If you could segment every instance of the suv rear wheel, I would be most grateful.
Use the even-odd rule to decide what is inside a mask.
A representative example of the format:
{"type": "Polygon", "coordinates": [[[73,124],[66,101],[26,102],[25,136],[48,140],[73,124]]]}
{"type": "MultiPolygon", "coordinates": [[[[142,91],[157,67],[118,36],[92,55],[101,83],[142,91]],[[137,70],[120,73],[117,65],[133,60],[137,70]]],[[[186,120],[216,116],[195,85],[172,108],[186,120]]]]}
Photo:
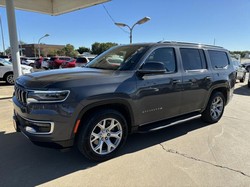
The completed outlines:
{"type": "Polygon", "coordinates": [[[97,111],[86,120],[86,124],[82,124],[82,128],[81,128],[79,133],[77,145],[80,152],[90,160],[99,161],[103,161],[112,158],[122,146],[125,142],[128,134],[128,130],[125,118],[118,112],[114,110],[103,110],[101,111],[97,111]]]}
{"type": "Polygon", "coordinates": [[[225,99],[222,93],[220,92],[215,92],[210,98],[206,108],[204,112],[202,114],[202,120],[206,122],[213,123],[215,123],[219,121],[223,114],[225,105],[225,99]]]}

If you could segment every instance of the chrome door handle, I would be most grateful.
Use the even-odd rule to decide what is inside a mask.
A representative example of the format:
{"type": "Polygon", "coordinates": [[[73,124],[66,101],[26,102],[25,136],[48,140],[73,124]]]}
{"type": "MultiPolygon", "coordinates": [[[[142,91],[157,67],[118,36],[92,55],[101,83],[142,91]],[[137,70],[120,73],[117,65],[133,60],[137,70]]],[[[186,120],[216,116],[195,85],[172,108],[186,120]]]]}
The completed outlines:
{"type": "Polygon", "coordinates": [[[178,79],[176,80],[171,81],[173,82],[173,84],[181,83],[181,80],[178,79]]]}

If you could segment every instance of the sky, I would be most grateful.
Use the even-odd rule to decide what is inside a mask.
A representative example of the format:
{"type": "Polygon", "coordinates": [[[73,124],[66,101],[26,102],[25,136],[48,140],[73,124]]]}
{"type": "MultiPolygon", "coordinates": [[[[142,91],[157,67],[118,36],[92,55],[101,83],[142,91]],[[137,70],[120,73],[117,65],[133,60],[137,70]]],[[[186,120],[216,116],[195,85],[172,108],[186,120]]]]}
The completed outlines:
{"type": "MultiPolygon", "coordinates": [[[[129,43],[129,36],[128,29],[124,27],[123,30],[115,25],[112,19],[116,22],[121,22],[131,26],[146,15],[152,19],[144,24],[135,26],[133,32],[133,43],[167,41],[178,41],[200,43],[205,44],[218,45],[232,51],[250,50],[250,0],[112,0],[112,1],[102,4],[57,16],[53,16],[32,12],[16,10],[16,18],[19,40],[28,43],[38,43],[39,38],[47,34],[51,36],[42,39],[41,43],[62,45],[71,44],[76,48],[83,46],[90,48],[94,42],[114,42],[120,44],[125,44],[129,43]],[[112,20],[108,14],[111,14],[112,20]]],[[[4,36],[5,48],[9,46],[9,42],[7,21],[6,8],[0,8],[0,13],[2,20],[4,36]]],[[[2,40],[0,37],[0,51],[2,51],[2,40]]]]}

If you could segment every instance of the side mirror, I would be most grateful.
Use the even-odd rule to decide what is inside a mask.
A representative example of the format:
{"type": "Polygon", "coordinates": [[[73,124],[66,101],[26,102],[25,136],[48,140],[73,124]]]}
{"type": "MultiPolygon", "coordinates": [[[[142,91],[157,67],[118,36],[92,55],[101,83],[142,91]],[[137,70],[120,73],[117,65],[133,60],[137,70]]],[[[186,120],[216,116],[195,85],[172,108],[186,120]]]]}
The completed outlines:
{"type": "Polygon", "coordinates": [[[164,64],[161,62],[148,62],[144,64],[143,65],[137,72],[138,72],[138,73],[143,75],[148,74],[164,74],[166,71],[164,64]]]}

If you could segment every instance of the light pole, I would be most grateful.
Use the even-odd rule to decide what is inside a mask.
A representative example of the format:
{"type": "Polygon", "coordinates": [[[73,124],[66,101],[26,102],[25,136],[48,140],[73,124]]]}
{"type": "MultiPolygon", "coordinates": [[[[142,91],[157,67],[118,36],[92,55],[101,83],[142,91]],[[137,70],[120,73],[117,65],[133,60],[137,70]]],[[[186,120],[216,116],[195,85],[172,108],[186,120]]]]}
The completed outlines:
{"type": "Polygon", "coordinates": [[[5,49],[4,36],[3,32],[2,21],[1,17],[0,15],[0,19],[1,31],[2,41],[3,49],[3,53],[5,56],[5,49]]]}
{"type": "Polygon", "coordinates": [[[41,39],[42,39],[51,35],[47,34],[45,34],[45,35],[41,37],[38,41],[38,53],[39,57],[38,55],[39,58],[41,54],[40,53],[40,43],[41,39]]]}
{"type": "Polygon", "coordinates": [[[129,25],[122,23],[116,23],[114,24],[120,27],[128,27],[130,31],[130,45],[132,42],[132,35],[133,29],[136,25],[140,25],[145,23],[151,19],[150,17],[145,17],[139,20],[131,27],[129,25]]]}

